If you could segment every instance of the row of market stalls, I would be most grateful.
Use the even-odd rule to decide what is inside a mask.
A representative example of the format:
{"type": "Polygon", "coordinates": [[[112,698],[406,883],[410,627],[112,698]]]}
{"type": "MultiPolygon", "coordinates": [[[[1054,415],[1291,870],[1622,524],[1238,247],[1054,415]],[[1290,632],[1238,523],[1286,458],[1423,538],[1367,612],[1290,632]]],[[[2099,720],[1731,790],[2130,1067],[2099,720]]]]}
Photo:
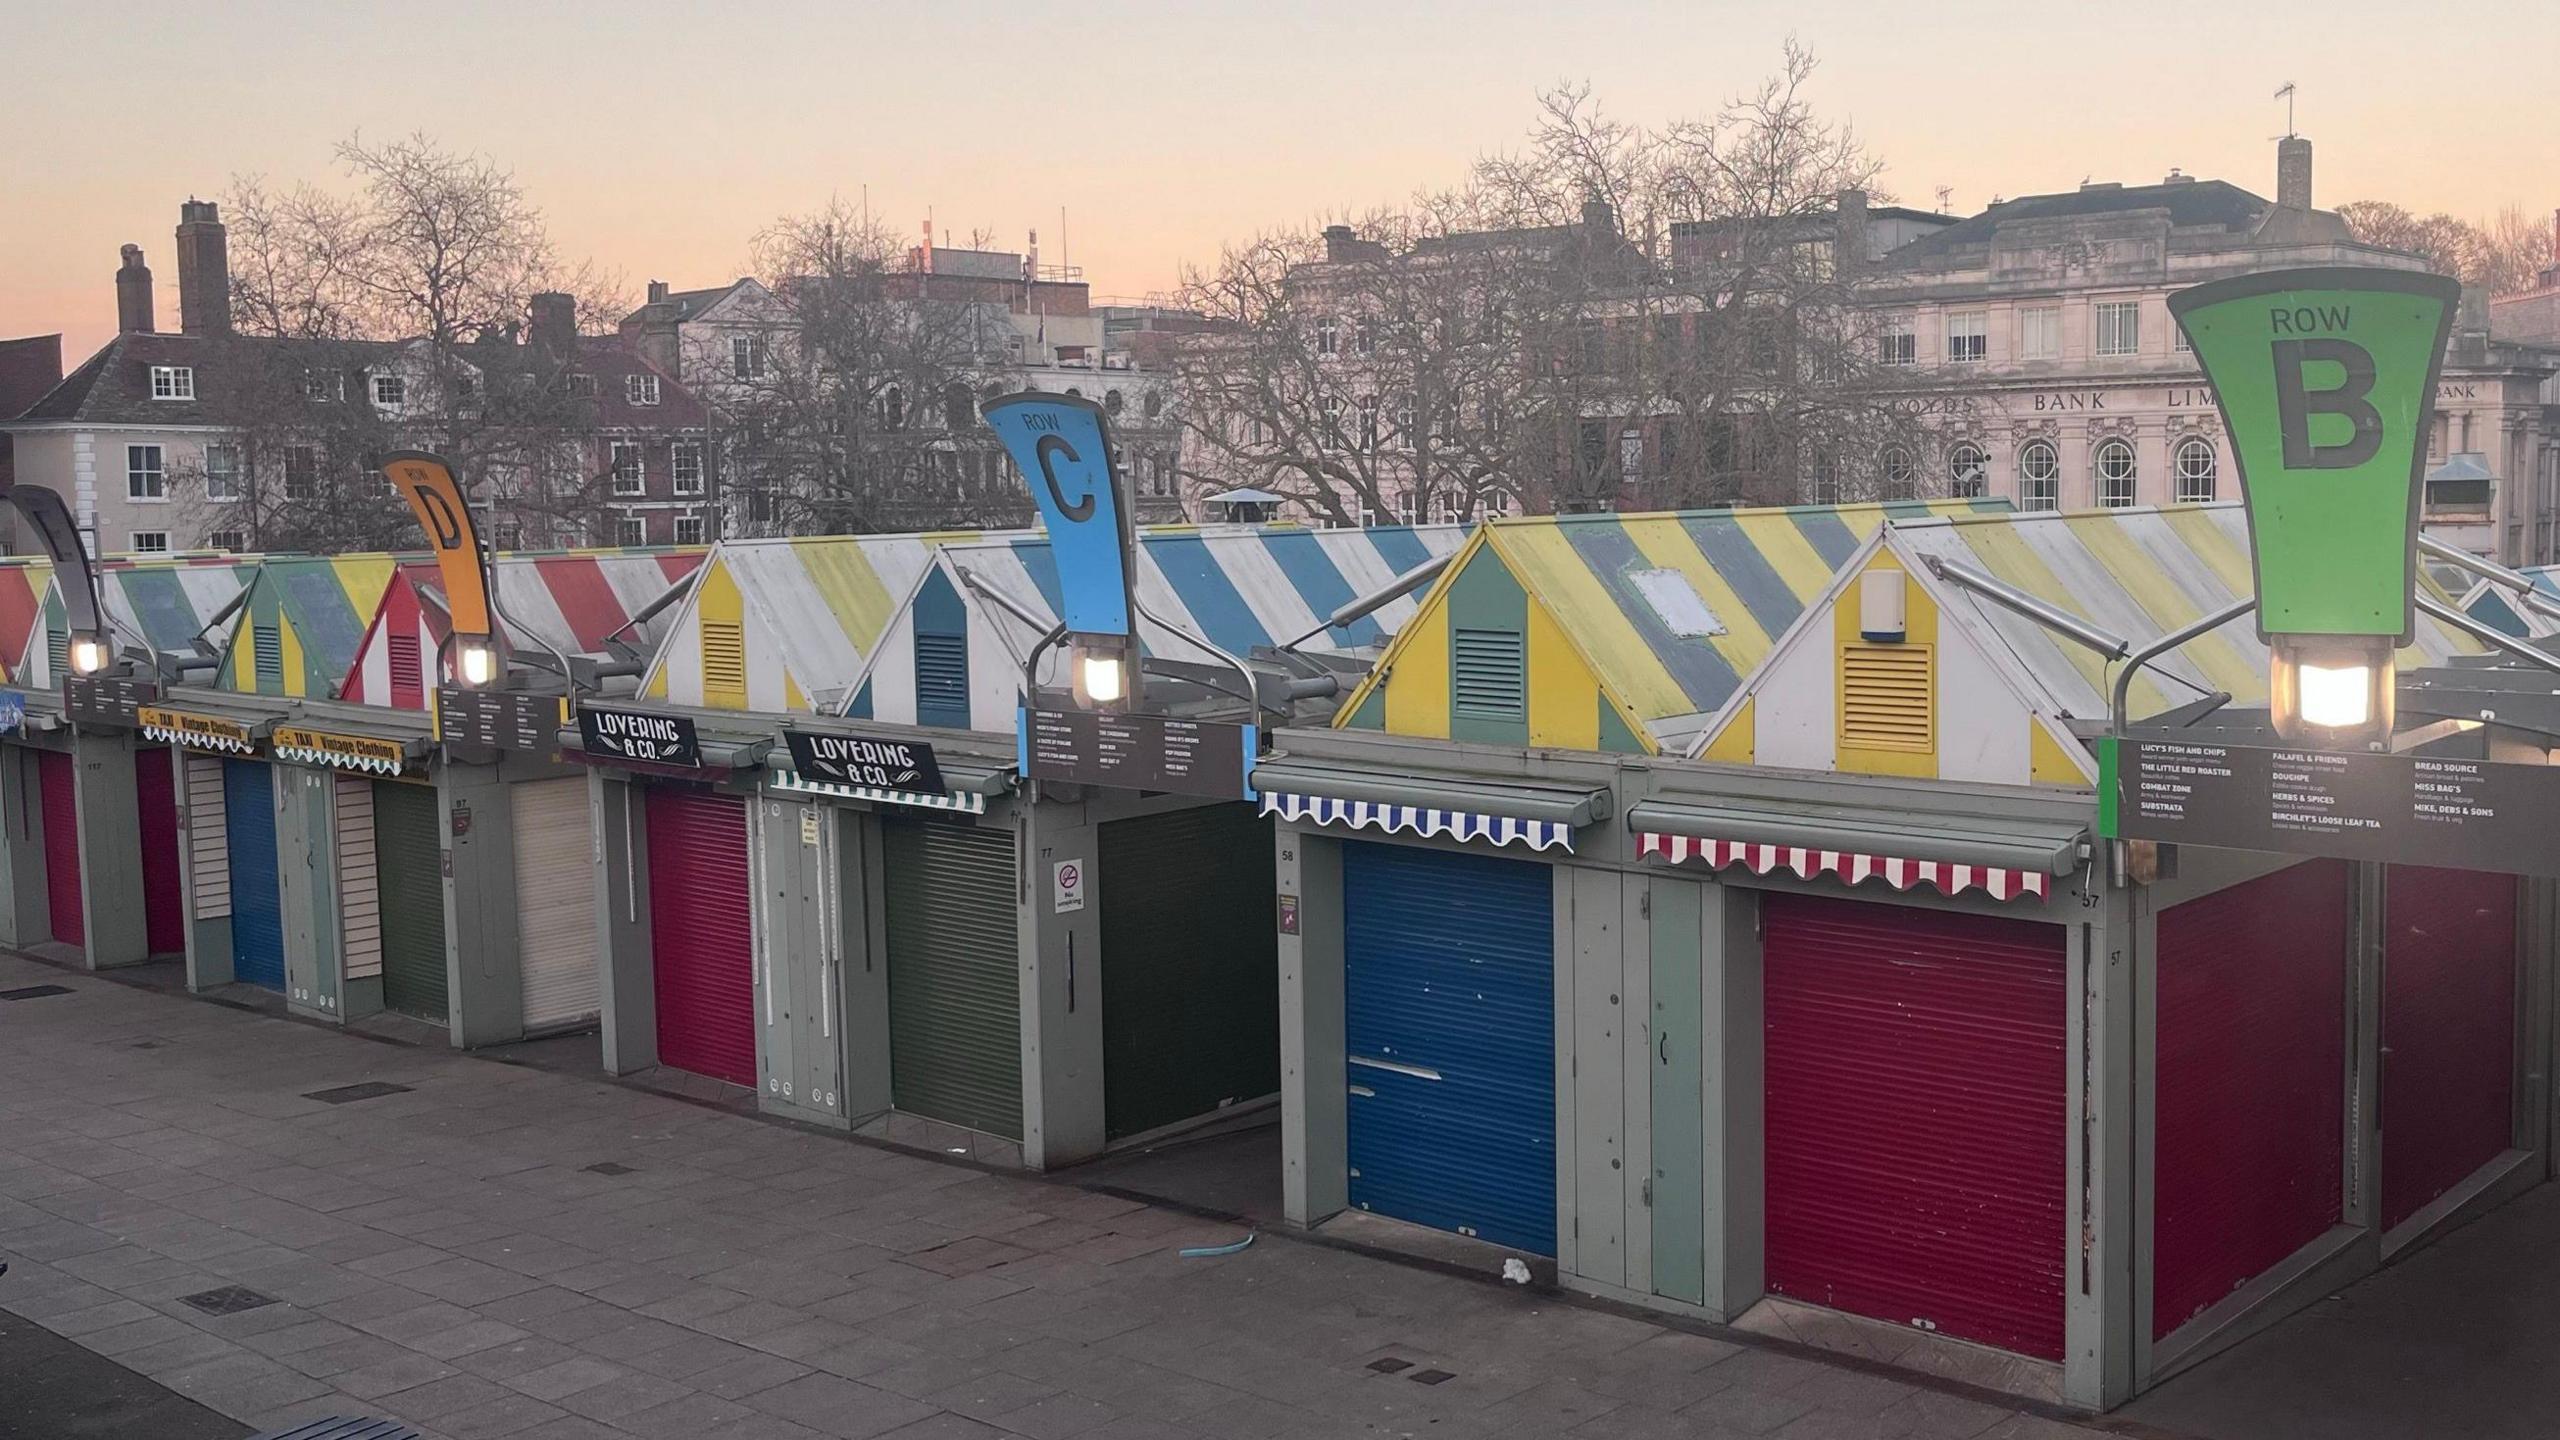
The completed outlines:
{"type": "MultiPolygon", "coordinates": [[[[459,1046],[594,1023],[609,1072],[666,1067],[749,1088],[774,1114],[1049,1169],[1276,1103],[1288,1219],[1312,1227],[1355,1209],[1550,1259],[1567,1287],[1716,1321],[1781,1327],[2078,1405],[2108,1406],[2548,1174],[2552,892],[2545,881],[2221,851],[2133,849],[2099,837],[2096,752],[2123,652],[2250,593],[2249,548],[2237,505],[2031,516],[1970,502],[1497,520],[1474,529],[1166,529],[1137,537],[1139,635],[1171,726],[1240,702],[1266,732],[1230,796],[1176,783],[1135,750],[1115,783],[1027,779],[1025,686],[1057,683],[1058,568],[1040,535],[877,536],[726,542],[709,551],[500,557],[493,571],[510,650],[535,687],[506,711],[438,712],[444,609],[433,570],[395,556],[268,561],[151,622],[149,691],[35,696],[0,765],[0,905],[18,943],[70,937],[47,887],[62,873],[96,965],[183,948],[192,984],[264,983],[321,1019],[392,1009],[443,1022],[459,1046]],[[175,879],[155,909],[131,895],[158,844],[175,879]],[[40,803],[54,752],[71,756],[67,822],[40,803]],[[145,797],[154,754],[175,803],[145,797]]],[[[2134,677],[2131,710],[2152,722],[2241,727],[2264,697],[2265,653],[2243,617],[2134,677]]],[[[2476,640],[2425,621],[2408,665],[2480,665],[2476,640]]],[[[0,664],[42,655],[0,569],[0,664]]]]}

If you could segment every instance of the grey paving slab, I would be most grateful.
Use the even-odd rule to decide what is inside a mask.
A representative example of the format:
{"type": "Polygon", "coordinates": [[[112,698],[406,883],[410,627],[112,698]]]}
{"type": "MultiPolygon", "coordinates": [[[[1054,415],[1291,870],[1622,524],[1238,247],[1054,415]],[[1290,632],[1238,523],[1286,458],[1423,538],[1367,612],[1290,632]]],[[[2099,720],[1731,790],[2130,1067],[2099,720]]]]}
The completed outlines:
{"type": "MultiPolygon", "coordinates": [[[[0,1303],[244,1422],[337,1406],[396,1417],[446,1440],[1045,1440],[1269,1440],[1385,1434],[1510,1437],[1786,1434],[1792,1440],[2048,1440],[2048,1422],[1945,1392],[1278,1238],[1231,1258],[1182,1260],[1179,1247],[1234,1239],[1235,1227],[1112,1196],[859,1144],[584,1076],[498,1065],[438,1048],[411,1049],[116,985],[84,985],[75,1005],[28,1013],[0,1060],[0,1250],[21,1271],[0,1303]],[[277,1304],[215,1317],[177,1303],[177,1286],[258,1288],[277,1304]],[[372,1079],[412,1089],[341,1109],[303,1100],[302,1092],[372,1079]],[[1436,1387],[1377,1375],[1365,1362],[1391,1352],[1452,1375],[1436,1387]],[[144,1053],[109,1037],[148,1034],[166,1042],[144,1053]],[[584,1169],[608,1158],[631,1169],[608,1177],[584,1169]]],[[[0,983],[53,973],[0,954],[0,983]]]]}

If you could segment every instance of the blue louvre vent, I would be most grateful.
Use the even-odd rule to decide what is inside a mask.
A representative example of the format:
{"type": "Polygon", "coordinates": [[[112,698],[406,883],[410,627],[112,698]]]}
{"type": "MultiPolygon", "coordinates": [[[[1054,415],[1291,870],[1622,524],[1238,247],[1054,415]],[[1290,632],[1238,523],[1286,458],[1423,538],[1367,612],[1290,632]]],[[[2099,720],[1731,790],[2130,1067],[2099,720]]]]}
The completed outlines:
{"type": "Polygon", "coordinates": [[[1342,844],[1350,1200],[1363,1209],[1542,1255],[1555,1254],[1556,1157],[1554,1075],[1553,870],[1542,864],[1348,840],[1342,844]]]}
{"type": "Polygon", "coordinates": [[[965,635],[920,633],[914,636],[918,723],[922,725],[967,729],[970,721],[967,639],[965,635]]]}

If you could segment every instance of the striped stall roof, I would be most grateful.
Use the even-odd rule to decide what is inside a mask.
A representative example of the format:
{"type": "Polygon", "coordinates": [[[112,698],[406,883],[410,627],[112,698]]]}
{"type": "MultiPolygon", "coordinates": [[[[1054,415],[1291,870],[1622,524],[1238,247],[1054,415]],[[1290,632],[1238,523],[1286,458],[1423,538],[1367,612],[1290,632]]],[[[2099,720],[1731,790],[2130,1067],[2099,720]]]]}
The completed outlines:
{"type": "Polygon", "coordinates": [[[805,711],[847,693],[868,652],[938,546],[980,539],[982,531],[921,534],[805,537],[724,541],[712,549],[690,594],[668,626],[639,691],[646,698],[688,707],[779,712],[805,711]]]}
{"type": "MultiPolygon", "coordinates": [[[[2209,505],[2023,514],[1897,526],[1889,542],[1900,552],[1924,562],[1930,555],[1965,563],[2136,644],[2187,624],[2254,591],[2245,506],[2236,501],[2209,505]]],[[[1951,586],[1936,586],[1941,605],[1996,638],[2031,683],[2033,700],[2048,713],[2092,720],[2110,714],[2112,673],[2101,657],[2021,615],[1951,586]]],[[[2226,690],[2242,706],[2265,703],[2269,660],[2252,616],[2245,616],[2179,648],[2136,677],[2129,701],[2135,718],[2192,701],[2201,691],[2226,690]],[[2151,671],[2165,670],[2178,679],[2161,681],[2151,671]]],[[[2422,616],[2416,631],[2414,653],[2431,665],[2480,650],[2478,643],[2422,616]]],[[[2438,600],[2448,600],[2428,577],[2421,582],[2438,600]]]]}
{"type": "MultiPolygon", "coordinates": [[[[1345,626],[1327,628],[1333,610],[1464,544],[1462,526],[1311,530],[1292,526],[1158,527],[1138,531],[1135,588],[1140,607],[1238,656],[1311,636],[1304,648],[1347,653],[1379,647],[1418,611],[1417,598],[1404,596],[1345,626]]],[[[863,718],[999,732],[1013,729],[1023,659],[1056,619],[1061,601],[1056,566],[1045,535],[1027,534],[945,548],[907,593],[849,694],[844,712],[863,718]],[[1042,622],[1037,628],[984,600],[962,580],[972,575],[1042,622]]],[[[1146,654],[1212,664],[1214,659],[1153,621],[1141,619],[1138,632],[1146,654]]],[[[1064,684],[1063,656],[1052,653],[1043,681],[1064,684]]]]}
{"type": "Polygon", "coordinates": [[[1423,600],[1421,611],[1341,709],[1336,725],[1437,738],[1620,751],[1676,750],[1729,698],[1845,562],[1886,522],[2007,510],[2006,500],[1979,499],[1503,519],[1486,524],[1423,600]],[[1505,646],[1517,658],[1496,672],[1480,668],[1505,646]]]}
{"type": "MultiPolygon", "coordinates": [[[[698,546],[678,549],[612,549],[503,553],[492,558],[492,579],[509,647],[519,651],[605,654],[605,638],[629,627],[633,615],[697,573],[708,552],[698,546]]],[[[400,563],[381,600],[344,681],[342,699],[406,709],[428,709],[432,687],[444,678],[436,669],[451,624],[440,576],[433,563],[417,560],[400,563]]],[[[649,655],[676,621],[672,605],[642,625],[630,627],[625,637],[635,652],[649,655]]]]}
{"type": "MultiPolygon", "coordinates": [[[[141,646],[162,654],[193,655],[199,635],[219,652],[237,615],[225,613],[252,582],[261,562],[259,557],[223,554],[173,556],[163,559],[122,557],[101,561],[97,567],[101,603],[120,649],[141,646]]],[[[67,635],[68,619],[58,580],[50,576],[40,613],[20,664],[11,671],[32,688],[51,688],[64,678],[55,670],[53,635],[67,635]]]]}
{"type": "MultiPolygon", "coordinates": [[[[2524,606],[2509,587],[2484,579],[2475,579],[2467,572],[2451,567],[2440,567],[2452,571],[2450,588],[2463,586],[2461,606],[2471,617],[2512,636],[2537,638],[2560,633],[2560,621],[2524,606]]],[[[2522,572],[2542,599],[2560,604],[2560,565],[2523,568],[2522,572]]]]}
{"type": "Polygon", "coordinates": [[[52,583],[52,566],[48,560],[30,557],[0,557],[0,679],[25,688],[48,688],[45,681],[27,676],[24,663],[31,652],[42,660],[43,613],[52,583]]]}
{"type": "Polygon", "coordinates": [[[334,697],[347,675],[397,566],[418,556],[362,553],[322,557],[298,556],[270,557],[259,565],[226,648],[215,687],[241,693],[325,698],[334,697]]]}

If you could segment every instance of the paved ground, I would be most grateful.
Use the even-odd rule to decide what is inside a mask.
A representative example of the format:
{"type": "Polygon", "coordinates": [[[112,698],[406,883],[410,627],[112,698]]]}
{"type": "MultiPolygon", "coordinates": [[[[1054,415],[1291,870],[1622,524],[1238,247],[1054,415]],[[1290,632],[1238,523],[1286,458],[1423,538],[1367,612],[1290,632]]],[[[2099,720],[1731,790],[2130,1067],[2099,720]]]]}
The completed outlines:
{"type": "Polygon", "coordinates": [[[59,982],[71,993],[0,1003],[0,1296],[4,1307],[217,1411],[259,1427],[330,1413],[390,1414],[450,1440],[812,1440],[817,1437],[1259,1440],[1394,1435],[1517,1437],[2070,1440],[2087,1432],[1990,1403],[1297,1240],[1270,1237],[1231,1258],[1182,1259],[1178,1248],[1236,1239],[1233,1229],[1064,1184],[985,1173],[607,1083],[348,1035],[0,958],[0,989],[59,982]],[[183,1300],[227,1286],[274,1302],[212,1315],[183,1300]],[[305,1094],[368,1081],[410,1088],[335,1105],[305,1094]]]}
{"type": "Polygon", "coordinates": [[[2170,1382],[2122,1412],[2125,1416],[2216,1440],[2549,1440],[2560,1428],[2560,1186],[2544,1186],[2170,1382]]]}

